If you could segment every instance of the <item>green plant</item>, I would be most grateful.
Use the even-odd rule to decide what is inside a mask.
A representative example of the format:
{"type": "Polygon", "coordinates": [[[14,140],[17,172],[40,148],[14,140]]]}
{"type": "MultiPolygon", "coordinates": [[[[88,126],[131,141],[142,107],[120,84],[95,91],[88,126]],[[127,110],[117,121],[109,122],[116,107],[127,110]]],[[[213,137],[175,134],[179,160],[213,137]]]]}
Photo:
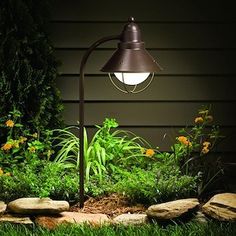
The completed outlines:
{"type": "Polygon", "coordinates": [[[113,167],[112,173],[104,174],[102,181],[101,182],[97,176],[91,176],[90,180],[86,183],[85,187],[86,195],[94,197],[105,195],[108,195],[112,193],[118,193],[124,195],[133,202],[138,203],[149,204],[158,203],[170,200],[181,198],[196,196],[197,194],[197,186],[199,179],[198,177],[194,177],[182,174],[179,167],[176,165],[172,159],[166,159],[157,161],[145,169],[133,166],[134,167],[126,169],[121,166],[113,167]]]}
{"type": "Polygon", "coordinates": [[[8,202],[17,198],[22,197],[50,197],[53,199],[64,199],[69,201],[73,201],[78,200],[78,176],[76,172],[67,172],[62,165],[44,160],[34,159],[34,158],[27,162],[26,161],[22,163],[12,170],[12,173],[9,175],[4,174],[0,174],[0,199],[8,202]]]}
{"type": "MultiPolygon", "coordinates": [[[[90,176],[95,175],[99,176],[100,180],[101,181],[105,173],[109,172],[116,165],[124,165],[127,167],[132,165],[137,164],[141,165],[141,160],[146,158],[148,160],[147,156],[142,145],[149,145],[146,141],[141,138],[136,136],[130,132],[121,130],[116,130],[112,132],[111,131],[112,128],[118,128],[118,123],[113,119],[105,119],[102,126],[96,126],[98,129],[90,143],[88,140],[86,129],[84,131],[84,153],[86,180],[87,181],[89,180],[90,176]],[[138,160],[140,162],[134,162],[138,160]]],[[[63,129],[59,129],[53,130],[58,133],[57,137],[55,139],[55,148],[60,148],[54,162],[64,163],[67,168],[74,168],[78,169],[79,165],[79,138],[69,130],[74,129],[79,129],[76,127],[70,127],[63,129]]]]}
{"type": "Polygon", "coordinates": [[[22,115],[18,110],[15,109],[9,113],[9,115],[0,118],[0,133],[2,134],[0,143],[1,147],[0,152],[0,168],[2,168],[9,173],[13,169],[20,163],[24,162],[25,160],[29,160],[33,158],[48,159],[55,152],[51,148],[51,144],[52,132],[48,130],[42,131],[38,130],[38,132],[33,134],[20,123],[22,115]]]}
{"type": "Polygon", "coordinates": [[[114,175],[104,174],[103,175],[102,181],[98,176],[94,175],[90,176],[89,181],[86,181],[85,186],[85,192],[88,197],[99,197],[108,195],[115,192],[113,188],[115,183],[116,183],[116,180],[113,178],[115,173],[112,174],[114,175]]]}
{"type": "MultiPolygon", "coordinates": [[[[115,119],[109,119],[107,117],[103,123],[103,126],[96,126],[98,129],[91,142],[92,143],[99,143],[99,145],[105,149],[107,153],[107,157],[108,161],[114,165],[118,164],[119,165],[128,165],[137,164],[136,160],[139,160],[139,165],[142,158],[146,158],[146,155],[144,146],[150,148],[151,146],[147,141],[140,137],[129,131],[122,130],[118,129],[113,131],[110,131],[115,128],[118,128],[118,124],[115,119]]],[[[147,159],[144,160],[147,161],[147,159]]]]}
{"type": "MultiPolygon", "coordinates": [[[[60,148],[54,160],[55,163],[59,163],[63,164],[65,168],[72,168],[78,171],[79,167],[79,138],[69,130],[73,129],[77,129],[77,127],[70,127],[63,129],[58,129],[54,131],[59,133],[55,139],[56,145],[55,143],[55,148],[60,148]]],[[[100,180],[102,179],[103,172],[106,171],[105,164],[106,160],[105,159],[105,150],[101,147],[100,147],[98,143],[92,144],[89,145],[87,135],[86,129],[84,129],[84,151],[85,173],[86,181],[88,181],[92,170],[93,174],[99,176],[100,180]]]]}
{"type": "Polygon", "coordinates": [[[178,166],[173,165],[173,162],[158,162],[155,164],[153,164],[149,170],[147,170],[135,167],[130,170],[125,170],[117,168],[115,173],[113,173],[114,179],[116,180],[112,188],[112,191],[117,192],[124,194],[129,197],[132,201],[136,202],[140,202],[145,204],[149,204],[182,198],[189,197],[196,195],[198,178],[182,174],[178,166]]]}
{"type": "Polygon", "coordinates": [[[20,111],[22,115],[21,124],[33,133],[38,129],[60,127],[62,124],[61,110],[62,112],[62,104],[59,97],[59,92],[55,86],[55,81],[57,74],[58,63],[53,54],[53,48],[46,33],[45,27],[48,20],[49,11],[51,4],[51,0],[34,1],[20,0],[1,0],[0,3],[0,88],[0,94],[5,96],[0,96],[0,116],[4,116],[15,108],[20,111]]]}
{"type": "Polygon", "coordinates": [[[148,236],[152,235],[159,236],[204,236],[208,235],[215,236],[231,236],[236,235],[236,223],[220,222],[210,221],[206,224],[198,223],[194,221],[191,221],[185,224],[178,224],[175,222],[164,227],[157,223],[140,225],[131,225],[127,226],[119,224],[104,225],[100,227],[96,227],[86,224],[82,225],[74,224],[70,224],[62,225],[53,230],[51,230],[37,226],[38,225],[31,227],[20,224],[0,223],[0,236],[31,236],[35,235],[40,236],[62,236],[66,235],[71,236],[73,235],[94,236],[100,235],[105,236],[118,236],[122,235],[129,236],[148,236]]]}
{"type": "Polygon", "coordinates": [[[215,157],[212,160],[211,154],[220,139],[224,138],[220,134],[218,126],[212,125],[213,117],[211,113],[211,107],[205,107],[205,106],[198,110],[198,115],[194,121],[195,125],[191,128],[184,128],[179,131],[180,135],[176,139],[176,143],[171,147],[172,153],[165,152],[156,154],[158,158],[171,158],[181,168],[181,172],[188,175],[195,176],[199,176],[200,181],[199,182],[198,191],[200,195],[216,180],[220,173],[224,173],[221,164],[220,159],[215,157]]]}

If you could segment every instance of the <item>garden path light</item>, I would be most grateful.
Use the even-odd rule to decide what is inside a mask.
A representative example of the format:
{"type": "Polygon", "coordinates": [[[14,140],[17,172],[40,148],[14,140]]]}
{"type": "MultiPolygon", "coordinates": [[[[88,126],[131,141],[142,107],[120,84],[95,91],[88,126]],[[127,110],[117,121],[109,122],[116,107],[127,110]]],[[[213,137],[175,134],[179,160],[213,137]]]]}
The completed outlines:
{"type": "Polygon", "coordinates": [[[90,46],[83,56],[80,67],[79,94],[80,101],[79,114],[79,125],[80,129],[79,133],[80,143],[80,166],[79,170],[80,176],[80,207],[83,208],[84,204],[84,72],[86,65],[88,59],[93,50],[103,43],[113,40],[119,40],[118,47],[112,56],[100,71],[104,72],[108,72],[110,80],[117,89],[125,93],[137,93],[146,89],[150,84],[154,76],[154,73],[163,69],[160,66],[145,49],[145,45],[141,38],[141,33],[138,25],[134,22],[134,18],[130,17],[121,34],[117,35],[104,37],[98,40],[90,46]],[[138,90],[138,85],[150,78],[149,82],[142,88],[138,90]],[[115,81],[112,77],[113,72],[116,79],[115,81]]]}

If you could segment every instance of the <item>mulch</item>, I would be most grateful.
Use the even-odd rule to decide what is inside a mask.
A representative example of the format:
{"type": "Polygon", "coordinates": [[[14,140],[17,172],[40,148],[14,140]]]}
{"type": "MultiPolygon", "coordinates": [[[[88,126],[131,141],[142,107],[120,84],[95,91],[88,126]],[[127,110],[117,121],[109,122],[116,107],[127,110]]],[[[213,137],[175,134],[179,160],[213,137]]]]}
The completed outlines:
{"type": "Polygon", "coordinates": [[[97,214],[99,213],[108,215],[109,217],[113,217],[126,213],[144,213],[147,209],[144,205],[140,204],[136,204],[136,205],[132,204],[126,197],[118,194],[111,194],[111,195],[98,198],[94,198],[90,197],[84,204],[84,208],[80,210],[79,204],[80,203],[78,203],[74,205],[70,208],[70,211],[85,213],[90,213],[97,214]]]}

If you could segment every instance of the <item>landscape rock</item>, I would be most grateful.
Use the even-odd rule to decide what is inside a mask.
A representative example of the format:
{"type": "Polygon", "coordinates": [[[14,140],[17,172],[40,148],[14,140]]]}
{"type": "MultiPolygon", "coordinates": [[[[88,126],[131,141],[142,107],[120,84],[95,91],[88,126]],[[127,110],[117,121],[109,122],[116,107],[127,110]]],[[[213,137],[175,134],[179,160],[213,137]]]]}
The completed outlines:
{"type": "Polygon", "coordinates": [[[9,203],[7,209],[11,212],[19,214],[35,215],[42,214],[50,215],[53,214],[57,214],[61,212],[69,210],[69,203],[66,201],[55,201],[49,198],[19,198],[9,203]]]}
{"type": "Polygon", "coordinates": [[[199,203],[198,199],[194,198],[191,198],[187,199],[182,199],[159,204],[150,206],[146,212],[148,217],[153,218],[159,220],[168,220],[180,217],[192,210],[196,208],[199,204],[199,203]]]}
{"type": "Polygon", "coordinates": [[[131,224],[134,225],[147,223],[148,219],[148,218],[146,214],[122,214],[118,216],[113,219],[114,224],[115,223],[127,225],[131,224]]]}
{"type": "Polygon", "coordinates": [[[0,216],[5,212],[7,205],[2,201],[0,201],[0,216]]]}
{"type": "Polygon", "coordinates": [[[25,224],[30,225],[28,224],[33,224],[33,223],[29,217],[22,216],[18,216],[7,214],[0,217],[0,222],[6,222],[18,224],[25,224]]]}
{"type": "Polygon", "coordinates": [[[98,226],[102,224],[109,223],[111,222],[107,215],[103,214],[92,214],[73,212],[62,212],[60,215],[56,216],[40,216],[36,217],[35,222],[36,223],[41,226],[49,229],[53,229],[57,226],[61,224],[73,223],[74,224],[81,224],[86,223],[90,224],[94,226],[98,226]]]}
{"type": "Polygon", "coordinates": [[[218,194],[214,196],[204,205],[203,204],[202,210],[205,214],[213,218],[224,221],[236,221],[236,194],[234,193],[221,193],[223,194],[218,194]]]}

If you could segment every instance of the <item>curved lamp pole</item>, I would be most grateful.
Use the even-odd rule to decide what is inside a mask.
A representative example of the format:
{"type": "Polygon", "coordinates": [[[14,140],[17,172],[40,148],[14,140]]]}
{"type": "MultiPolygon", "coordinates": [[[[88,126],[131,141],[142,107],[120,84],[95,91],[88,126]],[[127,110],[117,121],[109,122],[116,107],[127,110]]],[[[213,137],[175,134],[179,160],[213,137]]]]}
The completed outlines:
{"type": "MultiPolygon", "coordinates": [[[[138,25],[134,22],[134,18],[130,17],[121,34],[117,35],[104,37],[100,39],[93,43],[85,53],[82,59],[80,66],[79,95],[80,102],[79,111],[79,137],[80,141],[79,148],[79,160],[80,188],[79,194],[80,200],[80,208],[83,208],[84,204],[84,72],[86,65],[88,59],[90,55],[100,44],[113,40],[119,40],[118,48],[115,52],[110,59],[100,71],[108,72],[111,80],[115,87],[122,91],[126,93],[136,93],[135,88],[136,90],[137,84],[141,83],[146,80],[149,74],[162,70],[158,63],[153,59],[149,53],[145,50],[144,43],[141,39],[141,34],[138,25]],[[116,84],[112,79],[110,73],[114,73],[118,80],[123,85],[124,89],[119,88],[116,84]],[[131,91],[130,88],[131,85],[135,87],[131,91]]],[[[143,88],[137,92],[145,90],[143,88]]]]}

